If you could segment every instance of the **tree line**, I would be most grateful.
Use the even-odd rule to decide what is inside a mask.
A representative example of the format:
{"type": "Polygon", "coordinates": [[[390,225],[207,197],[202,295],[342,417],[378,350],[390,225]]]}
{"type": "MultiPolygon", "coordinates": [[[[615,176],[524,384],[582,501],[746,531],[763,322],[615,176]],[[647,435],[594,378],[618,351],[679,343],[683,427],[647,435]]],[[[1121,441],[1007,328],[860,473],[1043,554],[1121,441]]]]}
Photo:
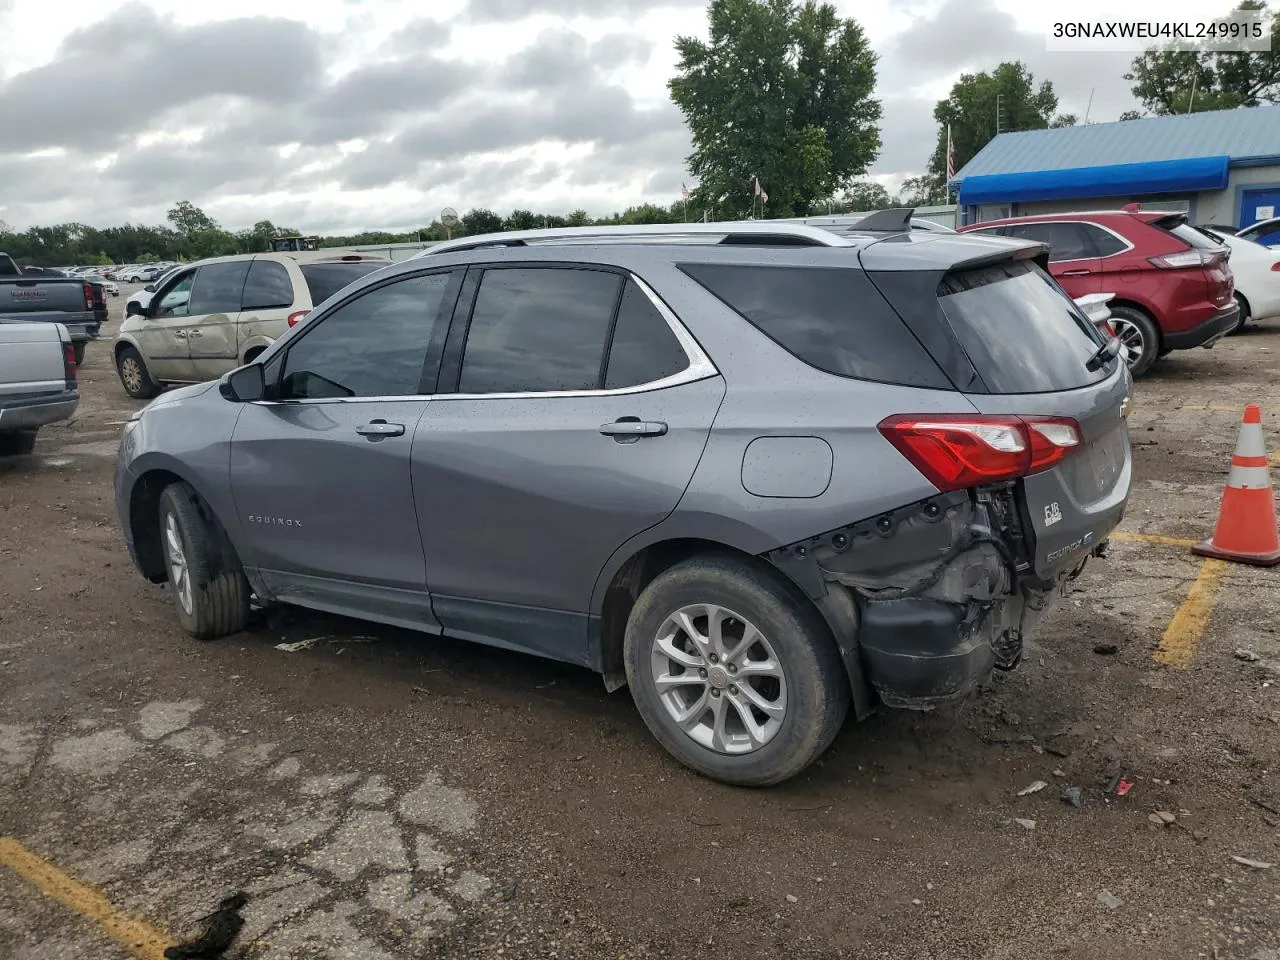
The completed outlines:
{"type": "MultiPolygon", "coordinates": [[[[896,198],[865,174],[880,152],[881,101],[875,96],[877,57],[855,18],[841,18],[832,4],[812,0],[710,0],[708,40],[677,36],[678,69],[667,85],[690,130],[694,151],[684,160],[694,182],[689,196],[666,207],[647,203],[598,219],[579,209],[565,215],[516,210],[504,217],[486,208],[472,209],[450,226],[436,220],[408,233],[373,232],[323,238],[325,246],[392,243],[540,227],[797,216],[948,203],[946,168],[949,130],[958,170],[999,133],[1075,125],[1081,118],[1059,111],[1059,99],[1050,81],[1038,81],[1022,61],[1003,62],[988,71],[962,75],[935,108],[936,138],[921,175],[905,180],[896,198]]],[[[1124,76],[1144,110],[1122,113],[1120,120],[1280,102],[1280,22],[1260,0],[1244,0],[1234,10],[1251,12],[1271,32],[1272,51],[1255,53],[1221,52],[1209,46],[1170,45],[1151,48],[1133,60],[1124,76]]],[[[0,222],[0,247],[21,261],[45,265],[187,259],[264,250],[271,235],[293,232],[263,220],[246,230],[227,231],[187,200],[170,209],[166,225],[98,228],[72,223],[11,232],[0,222]]]]}

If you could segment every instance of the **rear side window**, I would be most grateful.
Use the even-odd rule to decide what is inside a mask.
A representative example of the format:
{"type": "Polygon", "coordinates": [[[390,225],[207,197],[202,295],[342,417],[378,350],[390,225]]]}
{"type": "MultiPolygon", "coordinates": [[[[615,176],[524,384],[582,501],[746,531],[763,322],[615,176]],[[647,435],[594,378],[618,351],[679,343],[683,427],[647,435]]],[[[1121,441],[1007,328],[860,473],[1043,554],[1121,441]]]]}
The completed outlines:
{"type": "Polygon", "coordinates": [[[941,306],[959,342],[992,394],[1042,393],[1080,388],[1105,378],[1114,370],[1111,365],[1093,372],[1086,363],[1104,342],[1101,335],[1050,277],[1033,264],[1023,261],[950,274],[943,279],[938,291],[941,306]]]}
{"type": "Polygon", "coordinates": [[[685,369],[690,362],[671,329],[650,299],[634,281],[628,279],[619,309],[611,344],[604,385],[606,389],[617,389],[655,382],[674,375],[685,369]]]}
{"type": "Polygon", "coordinates": [[[474,394],[598,390],[610,331],[623,282],[617,274],[602,271],[553,268],[501,268],[486,270],[481,279],[464,347],[459,392],[474,394]]]}
{"type": "Polygon", "coordinates": [[[1090,258],[1096,256],[1080,223],[1047,221],[1043,222],[1010,225],[1008,234],[1012,237],[1048,244],[1050,248],[1050,262],[1090,258]]]}
{"type": "Polygon", "coordinates": [[[198,269],[191,294],[189,311],[191,316],[200,316],[212,314],[238,313],[241,308],[241,296],[250,264],[248,260],[209,264],[198,269]]]}
{"type": "Polygon", "coordinates": [[[281,309],[290,307],[294,301],[293,287],[288,272],[282,264],[269,260],[254,260],[249,270],[243,293],[241,310],[281,309]]]}
{"type": "Polygon", "coordinates": [[[1128,249],[1128,244],[1115,234],[1095,224],[1087,223],[1082,225],[1098,257],[1108,257],[1123,252],[1128,249]]]}
{"type": "Polygon", "coordinates": [[[1193,248],[1200,249],[1217,250],[1222,248],[1225,244],[1185,223],[1181,223],[1168,229],[1168,231],[1193,248]]]}
{"type": "Polygon", "coordinates": [[[679,268],[796,358],[820,370],[843,377],[940,389],[952,389],[951,383],[867,277],[860,269],[716,264],[684,264],[679,268]]]}
{"type": "Polygon", "coordinates": [[[317,306],[347,285],[387,265],[386,261],[371,260],[363,261],[332,263],[304,264],[299,267],[307,283],[311,296],[313,306],[317,306]]]}

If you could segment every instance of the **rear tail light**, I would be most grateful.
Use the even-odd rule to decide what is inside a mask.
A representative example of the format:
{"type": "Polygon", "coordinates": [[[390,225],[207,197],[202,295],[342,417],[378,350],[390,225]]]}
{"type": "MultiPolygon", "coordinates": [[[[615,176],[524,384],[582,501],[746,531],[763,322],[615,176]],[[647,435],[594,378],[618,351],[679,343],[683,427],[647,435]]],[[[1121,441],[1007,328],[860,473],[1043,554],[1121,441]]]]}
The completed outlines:
{"type": "Polygon", "coordinates": [[[1221,251],[1199,249],[1188,250],[1149,258],[1148,262],[1157,268],[1166,269],[1182,269],[1213,266],[1226,260],[1225,254],[1221,251]]]}
{"type": "Polygon", "coordinates": [[[299,311],[290,314],[287,318],[287,325],[291,328],[295,326],[306,317],[309,311],[299,311]]]}
{"type": "Polygon", "coordinates": [[[76,385],[77,371],[77,366],[74,345],[68,342],[63,344],[64,350],[64,377],[67,389],[74,389],[76,385]]]}
{"type": "Polygon", "coordinates": [[[82,284],[86,310],[93,310],[95,306],[95,295],[93,286],[88,283],[82,284]]]}
{"type": "Polygon", "coordinates": [[[881,433],[940,491],[949,491],[1009,481],[1043,471],[1062,461],[1081,445],[1079,425],[1073,420],[1061,418],[975,415],[935,416],[917,414],[890,416],[878,425],[881,433]]]}
{"type": "Polygon", "coordinates": [[[1276,261],[1278,262],[1273,263],[1270,269],[1273,272],[1280,272],[1280,261],[1276,261]]]}

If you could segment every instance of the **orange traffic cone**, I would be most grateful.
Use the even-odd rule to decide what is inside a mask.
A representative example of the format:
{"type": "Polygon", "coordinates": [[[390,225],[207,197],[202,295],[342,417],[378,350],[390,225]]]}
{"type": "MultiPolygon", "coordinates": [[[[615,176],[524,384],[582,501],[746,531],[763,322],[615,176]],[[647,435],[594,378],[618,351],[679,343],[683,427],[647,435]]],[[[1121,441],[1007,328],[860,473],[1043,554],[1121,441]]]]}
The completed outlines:
{"type": "Polygon", "coordinates": [[[1280,534],[1277,529],[1277,515],[1270,477],[1259,404],[1248,404],[1245,410],[1236,450],[1233,456],[1216,527],[1212,538],[1193,547],[1192,552],[1198,555],[1236,562],[1265,566],[1280,564],[1280,534]]]}

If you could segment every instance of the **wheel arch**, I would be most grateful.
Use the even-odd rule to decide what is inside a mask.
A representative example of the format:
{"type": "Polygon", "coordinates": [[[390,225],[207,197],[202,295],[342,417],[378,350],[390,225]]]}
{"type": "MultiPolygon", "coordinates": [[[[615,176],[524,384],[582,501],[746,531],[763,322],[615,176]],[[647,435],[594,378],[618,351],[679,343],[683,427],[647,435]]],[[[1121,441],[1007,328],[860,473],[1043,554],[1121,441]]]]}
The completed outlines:
{"type": "Polygon", "coordinates": [[[1158,345],[1161,349],[1164,344],[1164,331],[1153,310],[1148,306],[1139,301],[1117,296],[1107,306],[1113,310],[1118,307],[1134,310],[1142,314],[1151,321],[1156,330],[1159,341],[1158,345]]]}

